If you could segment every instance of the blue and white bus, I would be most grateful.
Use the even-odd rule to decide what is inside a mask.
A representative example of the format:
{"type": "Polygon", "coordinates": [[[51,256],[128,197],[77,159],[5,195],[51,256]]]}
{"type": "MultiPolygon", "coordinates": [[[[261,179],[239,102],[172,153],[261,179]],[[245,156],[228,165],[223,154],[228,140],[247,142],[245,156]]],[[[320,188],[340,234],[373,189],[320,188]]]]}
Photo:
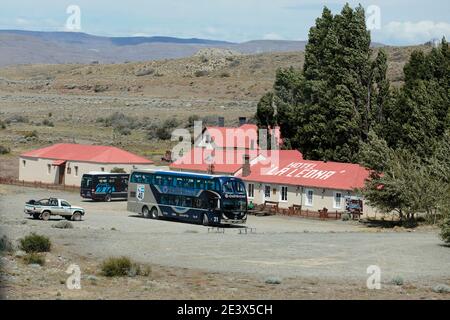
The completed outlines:
{"type": "Polygon", "coordinates": [[[230,176],[221,176],[191,173],[181,172],[148,170],[136,170],[131,173],[128,193],[128,211],[140,214],[144,217],[154,219],[167,218],[206,225],[237,224],[244,224],[247,219],[247,198],[245,186],[241,179],[230,176]]]}

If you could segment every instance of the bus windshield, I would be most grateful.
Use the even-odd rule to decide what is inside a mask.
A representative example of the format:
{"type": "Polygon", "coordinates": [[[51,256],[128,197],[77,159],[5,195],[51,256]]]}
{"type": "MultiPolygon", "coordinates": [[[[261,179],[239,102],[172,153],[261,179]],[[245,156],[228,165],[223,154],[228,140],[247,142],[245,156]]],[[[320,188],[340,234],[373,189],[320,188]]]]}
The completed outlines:
{"type": "Polygon", "coordinates": [[[84,188],[92,188],[92,183],[93,179],[92,176],[85,176],[82,178],[81,187],[84,188]]]}
{"type": "Polygon", "coordinates": [[[238,181],[225,181],[227,182],[223,183],[223,192],[228,193],[232,193],[245,194],[246,191],[245,186],[242,182],[238,181]]]}

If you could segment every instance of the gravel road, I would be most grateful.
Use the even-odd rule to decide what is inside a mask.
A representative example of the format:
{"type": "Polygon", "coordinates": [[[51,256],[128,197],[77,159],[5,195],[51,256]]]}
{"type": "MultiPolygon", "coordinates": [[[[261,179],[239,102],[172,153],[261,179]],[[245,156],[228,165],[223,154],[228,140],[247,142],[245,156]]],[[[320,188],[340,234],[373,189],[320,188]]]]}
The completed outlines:
{"type": "Polygon", "coordinates": [[[249,273],[264,276],[275,276],[283,278],[298,277],[325,279],[336,281],[358,281],[367,279],[367,266],[378,265],[382,271],[382,281],[388,281],[398,275],[409,281],[425,283],[439,281],[448,281],[450,277],[450,248],[443,246],[435,231],[397,232],[368,229],[356,223],[329,222],[279,217],[250,217],[247,226],[257,229],[255,234],[240,234],[237,228],[225,229],[225,233],[208,232],[208,228],[199,225],[162,221],[146,220],[126,211],[126,202],[98,203],[82,201],[76,193],[52,192],[34,189],[0,186],[0,220],[2,232],[12,239],[17,239],[33,231],[50,236],[53,241],[80,255],[101,259],[111,256],[126,255],[140,262],[219,272],[249,273]],[[74,223],[75,228],[70,230],[59,230],[51,227],[55,222],[33,221],[23,214],[24,201],[51,196],[61,197],[76,205],[82,205],[88,212],[83,222],[74,223]]]}

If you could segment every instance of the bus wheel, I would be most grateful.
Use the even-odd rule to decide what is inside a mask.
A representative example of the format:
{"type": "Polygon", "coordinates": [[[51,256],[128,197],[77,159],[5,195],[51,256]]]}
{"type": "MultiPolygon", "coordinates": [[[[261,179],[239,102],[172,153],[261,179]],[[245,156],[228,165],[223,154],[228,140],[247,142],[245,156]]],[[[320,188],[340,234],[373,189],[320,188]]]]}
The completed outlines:
{"type": "Polygon", "coordinates": [[[158,211],[154,206],[151,211],[151,218],[156,220],[159,219],[158,211]]]}
{"type": "Polygon", "coordinates": [[[107,194],[105,197],[105,202],[111,202],[111,198],[112,200],[111,195],[112,194],[107,194]]]}
{"type": "Polygon", "coordinates": [[[150,218],[150,215],[148,207],[144,206],[142,209],[142,216],[147,219],[150,218]]]}
{"type": "Polygon", "coordinates": [[[210,225],[208,216],[207,214],[203,214],[203,217],[202,222],[204,226],[208,226],[210,225]]]}

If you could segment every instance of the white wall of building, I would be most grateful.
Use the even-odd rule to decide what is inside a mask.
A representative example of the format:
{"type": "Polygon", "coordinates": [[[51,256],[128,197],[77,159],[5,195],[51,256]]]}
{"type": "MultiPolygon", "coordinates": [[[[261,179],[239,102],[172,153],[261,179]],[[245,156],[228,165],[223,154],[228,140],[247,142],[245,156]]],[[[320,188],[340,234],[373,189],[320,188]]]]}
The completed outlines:
{"type": "MultiPolygon", "coordinates": [[[[331,212],[345,212],[345,197],[352,196],[356,196],[355,192],[344,190],[336,190],[319,188],[273,184],[266,184],[258,182],[252,182],[246,181],[247,193],[250,201],[258,205],[263,204],[267,201],[279,202],[279,208],[287,209],[295,205],[302,206],[302,210],[309,210],[315,212],[326,208],[331,212]],[[266,186],[270,191],[270,196],[266,191],[266,186]]],[[[379,213],[371,207],[364,203],[364,216],[372,216],[379,213]]]]}
{"type": "MultiPolygon", "coordinates": [[[[39,182],[51,184],[59,184],[59,174],[62,167],[54,166],[51,164],[55,161],[51,159],[31,158],[27,158],[21,157],[19,160],[19,180],[30,182],[39,182]]],[[[98,172],[104,171],[109,172],[114,168],[123,168],[128,174],[134,169],[152,169],[156,167],[153,165],[142,165],[120,164],[107,164],[83,162],[66,161],[64,177],[64,185],[79,186],[83,175],[93,171],[98,172]]]]}

